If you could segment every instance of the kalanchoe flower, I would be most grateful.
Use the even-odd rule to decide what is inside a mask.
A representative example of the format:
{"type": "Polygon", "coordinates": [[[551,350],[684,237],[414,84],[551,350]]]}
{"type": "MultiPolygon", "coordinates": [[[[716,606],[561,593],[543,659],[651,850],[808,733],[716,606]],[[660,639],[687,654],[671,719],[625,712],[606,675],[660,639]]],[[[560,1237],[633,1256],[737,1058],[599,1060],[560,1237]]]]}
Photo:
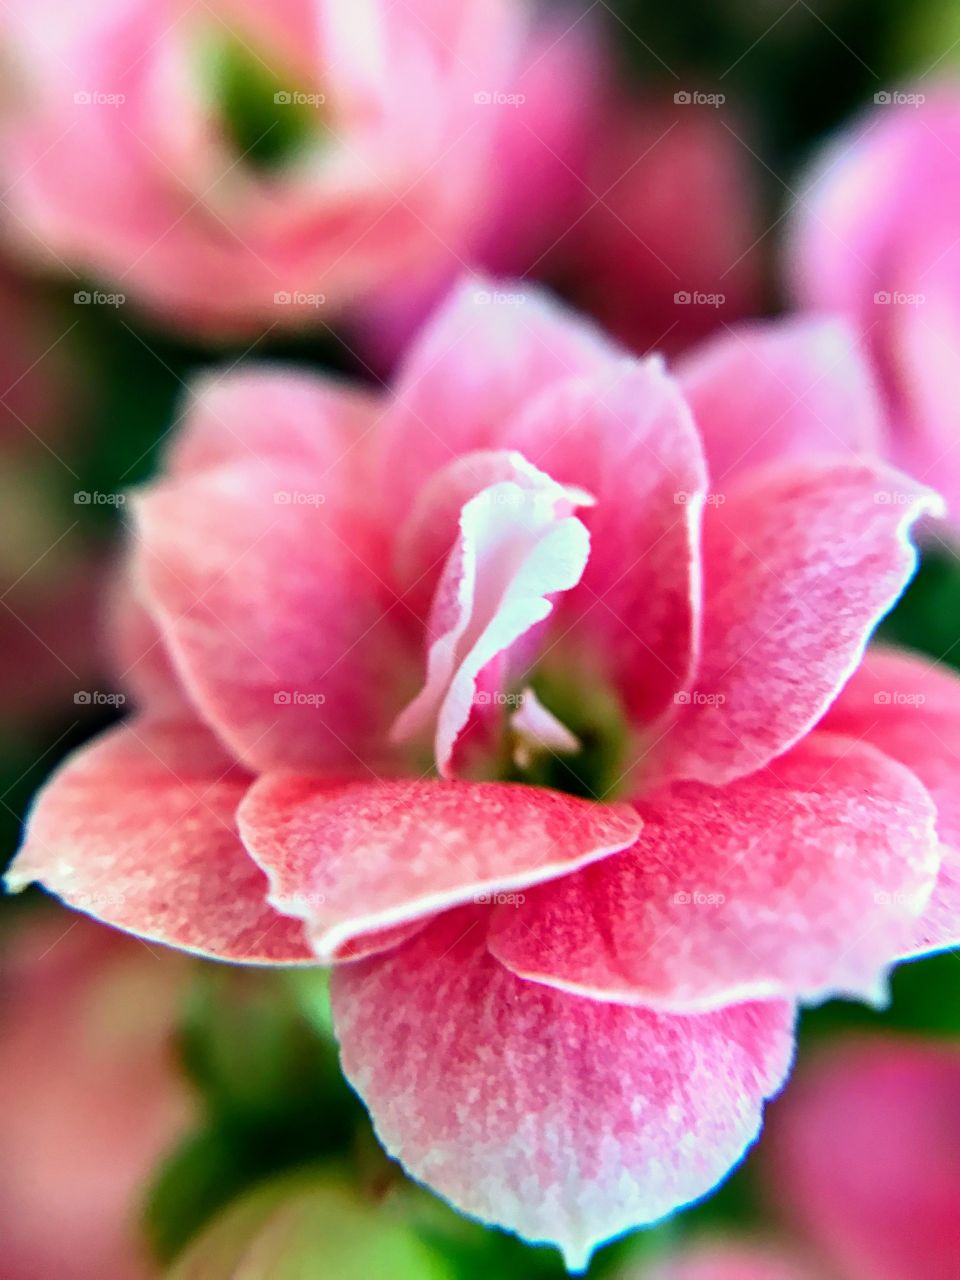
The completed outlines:
{"type": "MultiPolygon", "coordinates": [[[[955,1046],[886,1038],[858,1040],[830,1048],[808,1067],[776,1107],[765,1138],[765,1182],[773,1209],[787,1229],[768,1241],[705,1240],[663,1261],[649,1280],[915,1280],[953,1276],[960,1251],[960,1136],[956,1123],[956,1100],[960,1082],[960,1054],[955,1046]]],[[[627,1269],[616,1280],[634,1280],[627,1269]]]]}
{"type": "Polygon", "coordinates": [[[879,91],[872,105],[823,151],[802,186],[793,221],[789,265],[796,297],[803,306],[849,314],[859,326],[863,341],[872,356],[889,409],[892,430],[887,447],[898,465],[943,492],[954,517],[960,500],[960,435],[956,429],[954,374],[960,351],[960,246],[955,235],[960,211],[960,94],[954,84],[879,91]]]}
{"type": "Polygon", "coordinates": [[[187,970],[180,956],[151,954],[130,938],[58,909],[20,920],[8,932],[0,959],[0,996],[5,1016],[0,1050],[0,1086],[7,1101],[0,1141],[0,1232],[3,1238],[3,1274],[7,1280],[28,1280],[55,1275],[65,1280],[94,1280],[105,1275],[140,1280],[156,1273],[138,1220],[155,1165],[187,1135],[196,1108],[176,1058],[174,1036],[181,1001],[187,986],[187,970]]]}
{"type": "Polygon", "coordinates": [[[542,29],[531,0],[468,0],[449,6],[429,0],[364,0],[361,11],[338,0],[289,0],[267,6],[246,0],[216,0],[193,8],[164,0],[125,0],[81,7],[63,0],[13,0],[0,17],[0,50],[15,72],[17,88],[0,113],[0,155],[12,218],[9,230],[27,252],[54,267],[76,266],[181,325],[229,334],[258,326],[338,320],[384,287],[437,271],[447,281],[502,224],[543,216],[541,196],[561,215],[565,197],[557,175],[572,181],[565,141],[567,117],[574,135],[582,97],[565,86],[565,49],[579,66],[580,33],[552,22],[542,29]],[[519,175],[503,208],[488,197],[504,161],[519,175]],[[562,91],[565,112],[553,115],[562,91]]]}
{"type": "MultiPolygon", "coordinates": [[[[958,856],[946,764],[960,724],[960,684],[910,657],[862,658],[869,637],[914,570],[910,524],[940,506],[933,493],[859,453],[859,439],[819,460],[769,459],[711,487],[711,442],[729,438],[759,386],[744,382],[734,353],[689,393],[654,359],[639,362],[523,284],[465,280],[411,350],[391,395],[377,396],[281,368],[243,369],[200,382],[163,477],[138,495],[127,599],[114,628],[123,673],[140,695],[140,714],[68,760],[40,794],[9,882],[15,890],[34,880],[82,908],[99,892],[101,917],[149,939],[243,963],[333,963],[333,1010],[346,1073],[368,1105],[382,1141],[407,1169],[468,1213],[561,1248],[571,1268],[582,1267],[596,1244],[706,1193],[743,1154],[791,1063],[795,1001],[842,993],[882,999],[887,969],[900,957],[956,938],[949,898],[958,856]]],[[[814,399],[840,441],[863,425],[850,391],[869,380],[824,366],[822,334],[799,328],[764,384],[771,431],[790,441],[796,397],[820,378],[837,379],[837,395],[814,399]]]]}

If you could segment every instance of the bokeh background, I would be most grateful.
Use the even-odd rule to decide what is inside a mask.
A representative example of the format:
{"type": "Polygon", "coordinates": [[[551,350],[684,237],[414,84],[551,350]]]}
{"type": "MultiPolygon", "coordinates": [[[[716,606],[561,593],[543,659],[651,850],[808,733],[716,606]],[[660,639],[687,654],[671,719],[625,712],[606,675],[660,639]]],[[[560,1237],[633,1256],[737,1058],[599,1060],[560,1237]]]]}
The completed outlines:
{"type": "MultiPolygon", "coordinates": [[[[235,1242],[257,1239],[261,1251],[244,1276],[545,1277],[562,1275],[558,1257],[461,1219],[411,1183],[380,1153],[363,1111],[337,1071],[322,974],[243,971],[174,956],[87,923],[33,892],[0,902],[4,1040],[0,1053],[0,1274],[13,1280],[36,1276],[233,1275],[235,1242]],[[271,1235],[270,1222],[282,1208],[284,1227],[271,1235]]],[[[476,235],[452,260],[540,280],[597,317],[637,351],[661,349],[674,359],[717,327],[786,308],[785,233],[804,167],[823,140],[883,91],[960,78],[960,6],[949,0],[601,0],[547,11],[563,32],[579,24],[590,33],[589,68],[570,63],[555,111],[584,116],[567,169],[568,188],[547,226],[546,178],[524,195],[495,238],[488,235],[495,211],[478,204],[476,235]],[[696,308],[673,299],[684,287],[713,289],[724,302],[696,308]]],[[[8,862],[32,794],[63,756],[124,712],[124,692],[111,668],[107,617],[110,576],[123,540],[124,492],[152,476],[196,374],[253,358],[282,358],[376,383],[388,380],[406,331],[430,308],[430,281],[399,321],[395,296],[371,316],[329,315],[320,304],[295,327],[260,322],[237,338],[210,336],[139,304],[135,288],[123,290],[64,262],[52,271],[35,264],[10,191],[0,195],[0,226],[7,234],[0,270],[0,842],[8,862]]],[[[835,1002],[803,1015],[800,1044],[802,1072],[864,1037],[899,1037],[949,1055],[960,1029],[960,955],[950,952],[900,967],[885,1011],[835,1002]]],[[[643,1279],[687,1241],[718,1232],[778,1238],[796,1229],[788,1203],[793,1192],[765,1138],[717,1194],[662,1226],[601,1250],[589,1273],[643,1279]]],[[[884,626],[887,636],[960,668],[960,565],[946,534],[931,533],[917,578],[884,626]]],[[[218,81],[220,111],[244,151],[285,116],[254,85],[249,65],[218,81]]],[[[960,1072],[954,1073],[953,1152],[960,1161],[960,1072]]]]}

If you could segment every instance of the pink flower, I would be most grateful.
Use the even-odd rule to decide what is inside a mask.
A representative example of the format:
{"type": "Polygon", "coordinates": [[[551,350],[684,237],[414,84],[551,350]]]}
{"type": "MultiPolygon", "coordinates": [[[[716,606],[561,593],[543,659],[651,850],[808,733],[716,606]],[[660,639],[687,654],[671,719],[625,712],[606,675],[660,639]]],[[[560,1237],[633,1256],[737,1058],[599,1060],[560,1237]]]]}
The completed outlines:
{"type": "Polygon", "coordinates": [[[805,306],[843,312],[854,318],[873,357],[891,416],[890,455],[909,473],[942,489],[952,513],[960,500],[960,441],[955,424],[953,374],[960,351],[960,250],[955,232],[960,211],[960,94],[954,86],[941,86],[929,92],[882,92],[873,105],[823,152],[804,184],[794,218],[790,264],[797,299],[805,306]]]}
{"type": "Polygon", "coordinates": [[[461,245],[483,213],[499,122],[511,115],[522,129],[511,96],[530,11],[525,0],[472,0],[452,6],[417,0],[402,4],[365,0],[360,10],[334,1],[287,0],[267,7],[231,0],[186,9],[163,0],[119,0],[97,5],[16,0],[5,8],[0,40],[17,65],[20,83],[7,108],[2,152],[14,233],[25,248],[54,265],[75,265],[142,299],[177,322],[219,330],[329,318],[387,283],[441,262],[456,265],[461,245]]]}
{"type": "Polygon", "coordinates": [[[152,1274],[136,1215],[156,1162],[185,1135],[193,1113],[188,1091],[175,1072],[172,1035],[186,972],[177,958],[154,955],[122,936],[75,916],[52,911],[18,925],[7,942],[0,967],[5,1029],[0,1045],[0,1086],[7,1101],[0,1141],[0,1230],[4,1243],[4,1276],[9,1280],[29,1280],[54,1275],[65,1280],[97,1280],[105,1275],[130,1280],[152,1274]]]}
{"type": "Polygon", "coordinates": [[[784,1212],[840,1276],[855,1280],[915,1280],[919,1277],[947,1277],[955,1272],[960,1251],[960,1130],[957,1123],[957,1099],[960,1088],[960,1052],[955,1044],[924,1043],[890,1037],[856,1040],[828,1050],[801,1075],[794,1091],[777,1107],[771,1132],[770,1164],[784,1212]]]}
{"type": "MultiPolygon", "coordinates": [[[[254,963],[334,963],[334,1011],[345,1071],[368,1105],[386,1148],[465,1212],[559,1246],[573,1268],[611,1235],[655,1220],[713,1187],[757,1135],[763,1099],[780,1088],[792,1058],[794,1003],[840,992],[881,999],[886,971],[899,957],[955,941],[956,809],[948,759],[960,725],[960,684],[914,657],[862,654],[873,629],[915,568],[908,527],[939,502],[927,489],[856,453],[743,468],[718,492],[708,478],[713,439],[728,439],[745,400],[758,395],[733,358],[689,392],[704,426],[707,456],[684,390],[656,360],[637,361],[521,283],[465,280],[411,350],[391,396],[378,397],[292,370],[245,368],[199,384],[164,478],[138,496],[128,603],[116,624],[124,674],[140,693],[141,714],[68,760],[40,794],[9,886],[37,881],[78,906],[110,890],[102,918],[143,936],[221,958],[254,963]]],[[[787,381],[771,366],[766,388],[771,433],[790,435],[796,387],[832,378],[837,395],[814,398],[841,438],[859,422],[849,371],[825,368],[818,333],[796,331],[787,381]]]]}
{"type": "Polygon", "coordinates": [[[578,303],[633,350],[680,352],[715,329],[763,310],[756,249],[760,237],[759,198],[748,149],[739,137],[743,124],[734,132],[707,106],[648,100],[634,104],[614,95],[607,104],[599,143],[594,146],[584,179],[589,193],[582,212],[553,244],[550,261],[564,280],[573,280],[578,303]]]}
{"type": "MultiPolygon", "coordinates": [[[[623,91],[601,91],[596,46],[577,28],[558,38],[549,32],[545,47],[517,82],[528,98],[519,129],[508,116],[497,138],[498,171],[472,244],[462,252],[471,265],[493,273],[559,280],[578,305],[635,352],[682,353],[712,332],[763,311],[756,247],[761,234],[757,215],[759,199],[746,147],[708,108],[648,99],[636,100],[623,91]]],[[[389,286],[365,309],[359,329],[365,353],[379,367],[390,367],[420,324],[446,292],[452,276],[450,261],[437,263],[428,279],[389,286]]]]}
{"type": "Polygon", "coordinates": [[[956,1123],[956,1100],[960,1086],[960,1054],[955,1046],[877,1038],[837,1045],[815,1060],[775,1108],[768,1126],[767,1184],[772,1205],[794,1230],[778,1242],[705,1241],[666,1262],[649,1280],[912,1280],[953,1276],[960,1253],[960,1135],[956,1123]]]}

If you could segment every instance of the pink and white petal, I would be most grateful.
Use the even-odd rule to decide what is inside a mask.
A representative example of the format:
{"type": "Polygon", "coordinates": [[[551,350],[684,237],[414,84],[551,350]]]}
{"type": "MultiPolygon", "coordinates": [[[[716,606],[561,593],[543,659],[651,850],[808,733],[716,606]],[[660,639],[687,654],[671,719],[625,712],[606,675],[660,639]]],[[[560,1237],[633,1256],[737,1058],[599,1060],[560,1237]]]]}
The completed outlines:
{"type": "Polygon", "coordinates": [[[513,973],[584,996],[669,1010],[694,1012],[744,1000],[779,996],[814,1001],[838,995],[884,1000],[887,971],[911,937],[931,891],[939,863],[934,807],[925,789],[906,768],[864,743],[817,732],[766,769],[720,789],[684,782],[636,804],[644,825],[636,842],[626,851],[571,876],[528,890],[521,908],[498,906],[491,925],[489,948],[513,973]]]}
{"type": "Polygon", "coordinates": [[[558,601],[556,631],[564,638],[556,651],[558,661],[593,671],[614,686],[634,721],[646,723],[672,707],[676,694],[688,686],[699,648],[701,594],[700,571],[700,526],[708,482],[702,447],[692,418],[677,385],[657,359],[641,361],[621,359],[589,377],[566,380],[544,391],[509,424],[510,443],[561,483],[581,486],[594,496],[597,504],[582,516],[591,534],[590,559],[577,591],[558,601]]]}
{"type": "Polygon", "coordinates": [[[267,879],[242,847],[234,815],[251,779],[228,759],[208,730],[191,722],[152,722],[144,720],[118,726],[76,753],[59,768],[38,795],[27,825],[24,843],[6,876],[7,889],[17,892],[36,880],[76,909],[136,935],[205,956],[254,964],[301,963],[314,959],[298,920],[281,915],[267,901],[267,879]]]}
{"type": "Polygon", "coordinates": [[[138,709],[153,718],[170,719],[184,719],[197,715],[173,665],[165,643],[155,620],[137,594],[129,560],[115,581],[113,593],[108,601],[107,638],[119,684],[132,694],[138,709]]]}
{"type": "Polygon", "coordinates": [[[878,392],[857,330],[843,319],[803,315],[768,321],[752,322],[731,328],[703,344],[681,362],[677,374],[705,444],[713,487],[722,489],[736,473],[780,458],[832,454],[848,458],[883,452],[884,432],[878,392]]]}
{"type": "Polygon", "coordinates": [[[416,655],[406,649],[398,618],[403,611],[386,582],[384,538],[371,520],[333,495],[300,491],[298,472],[270,473],[250,462],[226,466],[144,492],[135,504],[140,544],[136,547],[138,578],[183,682],[202,713],[235,755],[256,771],[277,766],[355,773],[360,762],[374,763],[384,757],[388,725],[416,685],[416,655]],[[317,502],[290,500],[298,495],[317,502]]]}
{"type": "Polygon", "coordinates": [[[902,1038],[878,1038],[843,1042],[815,1058],[771,1113],[765,1181],[775,1188],[777,1205],[832,1265],[837,1275],[883,1280],[933,1280],[955,1276],[960,1249],[960,1130],[957,1125],[957,1098],[960,1091],[960,1054],[955,1044],[924,1043],[902,1038]]]}
{"type": "Polygon", "coordinates": [[[569,872],[632,844],[641,824],[632,806],[601,805],[550,790],[504,783],[439,782],[434,780],[331,783],[308,777],[267,774],[254,783],[240,807],[237,820],[246,846],[270,879],[270,901],[283,913],[302,917],[317,955],[325,961],[342,955],[344,948],[374,931],[406,925],[454,905],[476,902],[569,872]]]}
{"type": "Polygon", "coordinates": [[[937,882],[926,910],[919,921],[909,954],[917,955],[960,944],[960,697],[960,676],[918,655],[881,646],[870,647],[862,663],[822,722],[822,727],[867,741],[910,768],[927,788],[937,808],[937,828],[941,843],[942,860],[937,882]]]}
{"type": "Polygon", "coordinates": [[[169,459],[169,471],[180,477],[225,463],[251,461],[269,468],[285,463],[298,463],[315,481],[342,484],[352,481],[367,450],[363,437],[375,424],[381,408],[377,398],[326,377],[312,376],[281,365],[263,364],[206,375],[189,387],[189,401],[182,415],[183,425],[169,459]]]}
{"type": "Polygon", "coordinates": [[[430,618],[426,677],[422,689],[396,720],[391,735],[399,742],[430,732],[440,776],[450,777],[455,746],[476,705],[480,673],[553,612],[553,596],[577,585],[589,557],[589,536],[583,523],[571,513],[576,496],[516,455],[503,455],[511,461],[510,475],[470,497],[460,512],[456,540],[441,574],[430,618]]]}
{"type": "Polygon", "coordinates": [[[595,371],[620,353],[597,330],[524,282],[495,282],[471,276],[459,283],[410,348],[396,383],[395,402],[383,420],[382,491],[393,513],[406,514],[422,484],[436,471],[463,454],[479,450],[513,447],[504,430],[509,419],[525,402],[554,381],[595,371]]]}
{"type": "Polygon", "coordinates": [[[758,1134],[763,1100],[779,1088],[791,1064],[794,1010],[785,1002],[740,1005],[696,1017],[679,1017],[578,998],[514,977],[484,947],[486,911],[449,912],[394,953],[338,969],[333,976],[333,1010],[345,1073],[369,1108],[380,1140],[407,1170],[468,1214],[515,1232],[528,1241],[556,1244],[571,1271],[584,1269],[594,1248],[614,1235],[657,1220],[706,1193],[731,1169],[758,1134]]]}
{"type": "Polygon", "coordinates": [[[695,688],[679,711],[668,741],[663,744],[663,766],[668,776],[721,784],[763,767],[799,740],[818,722],[858,665],[873,629],[897,599],[915,570],[918,555],[909,537],[911,526],[924,514],[943,514],[939,496],[902,474],[879,463],[836,461],[786,462],[751,471],[726,492],[724,502],[708,506],[704,526],[704,581],[705,603],[703,657],[695,688]]]}

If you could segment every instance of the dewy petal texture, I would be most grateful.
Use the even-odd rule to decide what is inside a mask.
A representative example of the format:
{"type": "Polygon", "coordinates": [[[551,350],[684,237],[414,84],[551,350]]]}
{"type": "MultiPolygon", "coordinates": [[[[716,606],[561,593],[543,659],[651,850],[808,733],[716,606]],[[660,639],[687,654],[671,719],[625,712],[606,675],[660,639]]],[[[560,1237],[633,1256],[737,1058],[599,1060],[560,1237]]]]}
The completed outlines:
{"type": "Polygon", "coordinates": [[[415,1177],[424,1179],[468,1214],[511,1228],[527,1240],[556,1242],[571,1269],[583,1269],[597,1244],[629,1228],[651,1222],[710,1189],[755,1138],[763,1100],[780,1086],[791,1060],[793,1011],[787,1002],[741,1005],[697,1017],[665,1017],[643,1010],[585,1000],[517,979],[484,949],[483,916],[465,910],[450,913],[394,953],[337,969],[333,981],[334,1016],[346,1074],[371,1109],[380,1139],[415,1177]]]}
{"type": "Polygon", "coordinates": [[[254,785],[237,814],[245,843],[269,877],[273,904],[288,915],[302,915],[319,958],[334,959],[344,946],[373,931],[413,921],[456,904],[494,901],[495,895],[562,874],[629,845],[640,828],[640,820],[631,806],[603,806],[549,790],[510,784],[422,781],[355,782],[333,785],[290,775],[266,775],[254,785]]]}
{"type": "Polygon", "coordinates": [[[778,458],[834,453],[847,458],[879,453],[884,445],[878,393],[855,328],[842,320],[803,316],[780,320],[748,323],[729,329],[700,346],[679,365],[678,378],[705,443],[713,488],[722,488],[737,473],[778,458]]]}
{"type": "Polygon", "coordinates": [[[942,860],[937,883],[927,908],[917,926],[909,952],[918,954],[960,944],[960,790],[956,781],[960,763],[960,677],[918,655],[873,646],[823,722],[825,728],[870,742],[893,758],[906,764],[926,786],[937,807],[937,827],[942,845],[942,860]]]}
{"type": "Polygon", "coordinates": [[[503,479],[481,490],[466,502],[460,514],[458,534],[437,586],[429,627],[430,642],[425,686],[394,724],[393,735],[399,742],[433,728],[435,761],[442,776],[449,776],[452,750],[474,707],[478,677],[484,668],[553,611],[552,595],[571,589],[581,578],[589,553],[589,536],[582,522],[570,513],[578,497],[516,455],[509,455],[503,479]]]}
{"type": "Polygon", "coordinates": [[[406,655],[395,626],[396,597],[384,581],[385,549],[370,517],[357,510],[329,476],[326,481],[296,468],[268,469],[244,460],[146,491],[135,504],[140,540],[136,550],[145,593],[180,672],[197,705],[231,750],[252,769],[283,767],[356,771],[359,759],[376,760],[391,719],[414,679],[414,654],[406,655]]]}
{"type": "Polygon", "coordinates": [[[267,879],[247,854],[236,831],[235,810],[250,780],[225,757],[210,733],[197,725],[136,722],[118,727],[75,755],[53,775],[36,800],[23,847],[7,875],[7,887],[17,891],[36,879],[77,909],[136,934],[206,956],[249,963],[294,963],[312,959],[300,922],[280,915],[267,903],[267,879]]]}
{"type": "Polygon", "coordinates": [[[942,505],[935,494],[882,464],[839,462],[784,463],[754,470],[727,491],[724,502],[708,506],[704,529],[705,620],[702,664],[693,690],[679,710],[665,765],[668,775],[722,784],[764,766],[804,736],[819,720],[857,666],[873,628],[895,602],[915,569],[917,555],[908,535],[911,526],[923,513],[942,514],[942,505]]]}
{"type": "Polygon", "coordinates": [[[645,826],[631,849],[571,876],[529,890],[522,908],[498,907],[491,927],[490,950],[515,973],[590,997],[694,1012],[743,999],[785,996],[814,1000],[837,994],[882,997],[885,972],[911,935],[932,886],[939,860],[931,799],[912,773],[874,749],[843,737],[817,733],[764,770],[721,788],[685,782],[636,805],[645,826]]]}

